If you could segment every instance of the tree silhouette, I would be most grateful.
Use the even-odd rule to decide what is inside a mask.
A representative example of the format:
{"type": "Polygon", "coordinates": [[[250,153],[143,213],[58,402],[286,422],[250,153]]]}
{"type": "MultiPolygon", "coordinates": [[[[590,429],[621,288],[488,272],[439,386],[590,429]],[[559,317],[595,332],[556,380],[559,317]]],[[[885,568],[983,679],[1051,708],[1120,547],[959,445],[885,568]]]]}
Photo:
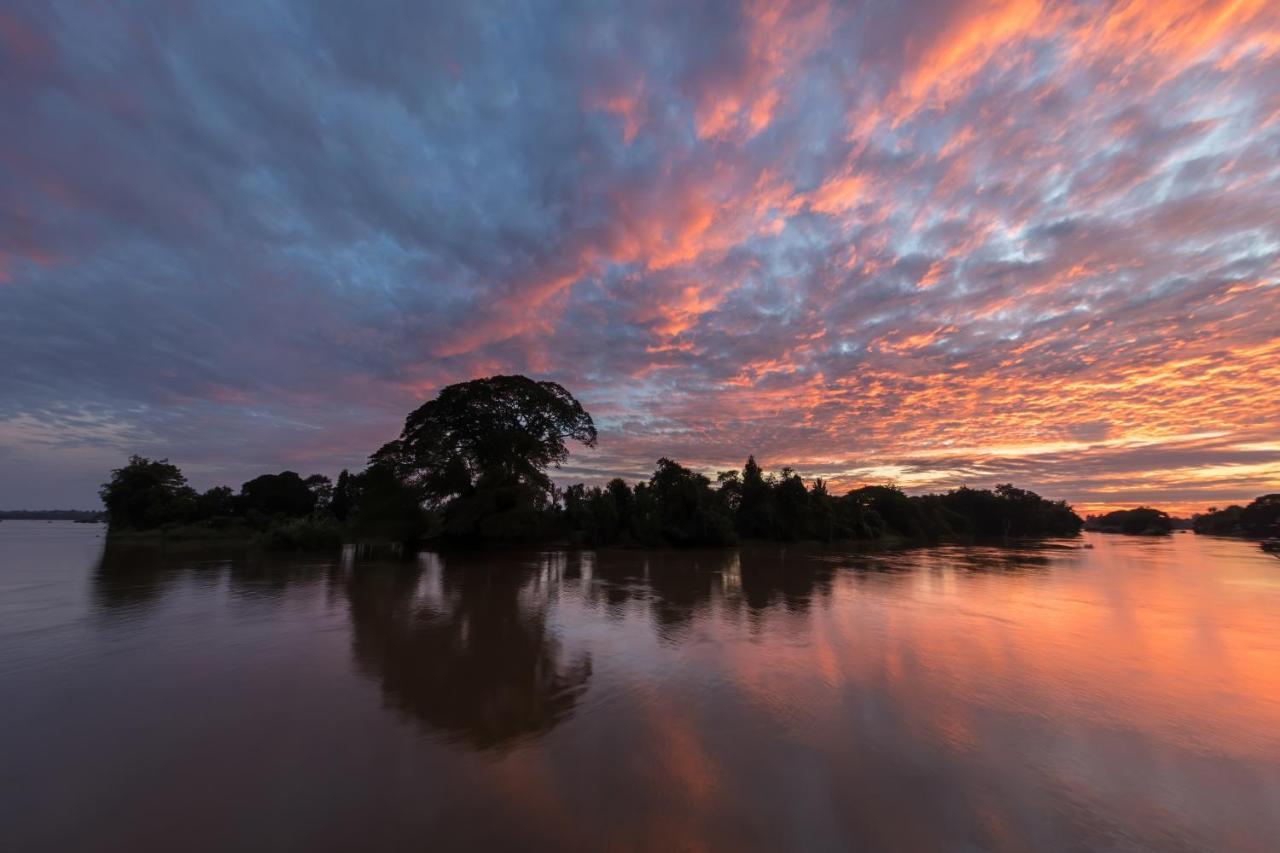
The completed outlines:
{"type": "Polygon", "coordinates": [[[407,481],[419,486],[425,499],[438,504],[468,492],[483,479],[496,484],[524,484],[549,493],[552,485],[545,469],[562,464],[569,455],[565,440],[572,439],[593,447],[598,436],[594,424],[579,402],[559,384],[516,376],[494,376],[448,386],[408,416],[400,437],[376,451],[372,461],[389,463],[407,481]]]}
{"type": "MultiPolygon", "coordinates": [[[[278,515],[293,517],[305,516],[315,509],[317,502],[317,495],[310,484],[315,478],[304,479],[294,471],[285,471],[278,474],[263,474],[243,484],[240,497],[244,512],[261,514],[268,517],[278,515]]],[[[328,478],[321,478],[326,484],[328,478]]]]}
{"type": "Polygon", "coordinates": [[[533,380],[523,376],[497,376],[451,385],[409,415],[400,437],[379,449],[370,460],[376,466],[386,466],[415,490],[425,505],[442,512],[444,535],[457,540],[519,541],[537,538],[545,526],[545,515],[553,500],[553,485],[545,470],[568,459],[567,439],[589,446],[595,445],[597,432],[589,415],[572,395],[557,383],[533,380]]]}
{"type": "Polygon", "coordinates": [[[710,486],[710,480],[705,476],[692,471],[667,458],[662,458],[650,480],[648,491],[656,505],[657,524],[662,539],[673,544],[696,545],[722,544],[731,542],[735,539],[732,522],[727,511],[710,486]]]}
{"type": "Polygon", "coordinates": [[[1132,509],[1111,511],[1096,519],[1097,526],[1104,531],[1117,531],[1128,534],[1163,534],[1171,532],[1173,526],[1171,518],[1163,511],[1147,507],[1140,507],[1132,509]]]}
{"type": "Polygon", "coordinates": [[[771,538],[774,534],[774,504],[771,484],[767,482],[760,467],[756,462],[753,456],[749,456],[742,472],[736,518],[738,532],[743,536],[749,538],[771,538]]]}
{"type": "Polygon", "coordinates": [[[346,521],[350,514],[354,503],[354,488],[351,476],[347,470],[342,469],[334,486],[332,496],[330,500],[330,511],[334,518],[340,522],[346,521]]]}
{"type": "Polygon", "coordinates": [[[1248,532],[1254,535],[1280,535],[1280,493],[1262,496],[1254,500],[1240,513],[1240,525],[1248,532]]]}
{"type": "Polygon", "coordinates": [[[124,467],[112,471],[110,480],[101,487],[100,496],[112,527],[143,530],[186,519],[191,515],[195,507],[196,495],[177,466],[169,463],[167,459],[151,460],[134,454],[124,467]]]}
{"type": "Polygon", "coordinates": [[[1259,496],[1247,506],[1232,505],[1222,509],[1211,507],[1208,511],[1193,518],[1193,528],[1197,533],[1222,535],[1245,534],[1256,536],[1280,536],[1280,493],[1259,496]]]}

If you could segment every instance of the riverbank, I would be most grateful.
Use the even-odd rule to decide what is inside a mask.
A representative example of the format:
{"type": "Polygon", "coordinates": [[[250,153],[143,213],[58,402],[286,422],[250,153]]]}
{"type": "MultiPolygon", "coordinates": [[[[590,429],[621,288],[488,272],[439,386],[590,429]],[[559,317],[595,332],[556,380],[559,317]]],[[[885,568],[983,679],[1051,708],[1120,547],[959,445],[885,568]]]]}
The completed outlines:
{"type": "Polygon", "coordinates": [[[291,551],[333,551],[341,548],[345,539],[343,527],[331,520],[323,519],[301,518],[269,523],[259,527],[238,520],[216,525],[205,524],[175,525],[144,530],[109,528],[107,536],[109,542],[137,544],[156,543],[210,543],[235,544],[272,550],[291,551]]]}
{"type": "Polygon", "coordinates": [[[1067,537],[1023,537],[1001,538],[962,536],[915,538],[888,532],[872,538],[810,539],[781,540],[748,538],[721,545],[697,545],[626,543],[592,544],[567,538],[525,543],[463,542],[434,538],[406,544],[383,538],[354,536],[341,526],[330,522],[299,519],[257,528],[241,522],[222,526],[185,525],[145,530],[107,530],[107,543],[133,546],[204,545],[273,551],[333,554],[347,547],[385,549],[406,554],[418,552],[467,554],[502,554],[535,549],[541,551],[589,551],[598,553],[671,552],[731,552],[735,550],[787,549],[873,552],[925,548],[940,545],[1014,547],[1072,547],[1061,543],[1062,538],[1079,540],[1079,536],[1067,537]]]}

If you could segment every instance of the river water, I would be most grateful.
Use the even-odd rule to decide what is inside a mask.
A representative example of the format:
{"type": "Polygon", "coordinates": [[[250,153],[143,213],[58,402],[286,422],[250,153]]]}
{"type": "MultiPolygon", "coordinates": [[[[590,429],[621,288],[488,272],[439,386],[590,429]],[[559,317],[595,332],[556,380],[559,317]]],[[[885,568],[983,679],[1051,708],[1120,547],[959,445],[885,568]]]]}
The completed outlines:
{"type": "Polygon", "coordinates": [[[1247,542],[1182,534],[1157,539],[1104,535],[1010,548],[951,546],[874,553],[795,546],[700,552],[638,551],[420,555],[417,559],[280,557],[223,548],[105,548],[100,526],[6,521],[0,525],[0,851],[395,850],[1277,850],[1280,843],[1280,561],[1247,542]]]}

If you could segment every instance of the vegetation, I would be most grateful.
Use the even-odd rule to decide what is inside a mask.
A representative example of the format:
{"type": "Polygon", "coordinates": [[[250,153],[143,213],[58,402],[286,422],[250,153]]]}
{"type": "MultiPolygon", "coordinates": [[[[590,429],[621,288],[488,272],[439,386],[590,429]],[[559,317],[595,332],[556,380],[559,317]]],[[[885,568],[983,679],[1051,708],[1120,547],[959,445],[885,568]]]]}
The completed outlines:
{"type": "Polygon", "coordinates": [[[1204,514],[1195,516],[1192,521],[1193,530],[1198,534],[1239,535],[1266,537],[1280,537],[1280,493],[1260,496],[1245,507],[1234,505],[1221,509],[1211,508],[1204,514]]]}
{"type": "Polygon", "coordinates": [[[1171,533],[1174,528],[1174,520],[1164,511],[1148,507],[1139,507],[1133,509],[1113,511],[1100,516],[1091,516],[1085,521],[1089,529],[1135,535],[1159,535],[1171,533]]]}
{"type": "Polygon", "coordinates": [[[407,417],[401,436],[378,450],[371,459],[373,467],[387,472],[415,494],[421,504],[439,516],[444,536],[457,540],[486,541],[524,541],[538,538],[555,503],[555,488],[545,469],[565,462],[569,452],[565,442],[571,438],[589,447],[595,445],[597,434],[591,418],[569,392],[555,382],[538,382],[522,376],[499,376],[451,385],[407,417]]]}
{"type": "Polygon", "coordinates": [[[304,479],[289,470],[276,475],[263,475],[244,484],[238,494],[223,485],[200,493],[191,487],[178,467],[166,459],[152,460],[135,455],[121,468],[115,470],[100,492],[112,536],[123,538],[145,538],[152,535],[174,540],[257,538],[264,546],[278,548],[331,547],[342,543],[342,532],[328,510],[329,479],[318,474],[304,479]]]}
{"type": "Polygon", "coordinates": [[[837,497],[820,478],[808,483],[790,468],[768,475],[750,456],[741,470],[719,472],[715,480],[663,457],[649,479],[632,485],[617,478],[600,487],[580,484],[558,489],[547,472],[567,460],[570,440],[592,447],[598,435],[591,417],[563,386],[519,376],[498,376],[452,385],[408,416],[400,436],[375,452],[363,472],[342,471],[335,484],[321,474],[305,477],[290,471],[256,477],[235,491],[223,485],[198,494],[171,462],[134,456],[101,488],[113,535],[159,535],[192,538],[206,531],[211,539],[252,535],[264,546],[278,548],[330,548],[347,539],[417,543],[426,540],[474,544],[559,540],[591,545],[717,546],[745,539],[785,541],[1067,536],[1078,533],[1083,522],[1067,505],[1006,484],[991,490],[960,488],[944,494],[909,496],[892,485],[865,486],[837,497]]]}
{"type": "Polygon", "coordinates": [[[779,476],[765,475],[751,456],[741,471],[721,472],[714,489],[708,479],[664,458],[649,483],[640,483],[632,490],[623,480],[613,480],[604,488],[570,487],[564,494],[564,526],[571,535],[590,544],[644,544],[717,545],[745,538],[782,541],[817,540],[936,539],[946,537],[1032,537],[1076,535],[1083,523],[1065,503],[1048,501],[1031,492],[1003,484],[992,491],[963,488],[944,494],[912,497],[893,486],[867,486],[838,497],[831,495],[821,478],[807,486],[799,475],[785,468],[779,476]]]}
{"type": "Polygon", "coordinates": [[[88,523],[102,522],[106,519],[105,513],[98,511],[68,510],[11,510],[9,511],[0,511],[0,521],[8,520],[72,521],[88,523]]]}

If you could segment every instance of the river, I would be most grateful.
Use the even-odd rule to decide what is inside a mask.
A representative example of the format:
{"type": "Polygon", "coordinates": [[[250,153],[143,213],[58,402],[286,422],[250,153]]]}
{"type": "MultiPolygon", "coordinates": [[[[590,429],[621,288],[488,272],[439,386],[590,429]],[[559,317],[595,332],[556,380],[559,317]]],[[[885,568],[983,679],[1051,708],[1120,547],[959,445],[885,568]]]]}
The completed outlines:
{"type": "Polygon", "coordinates": [[[108,548],[97,524],[0,522],[0,849],[10,851],[477,850],[1275,850],[1280,834],[1280,561],[1247,542],[1179,534],[1158,539],[1105,535],[1013,547],[946,546],[879,552],[799,546],[717,551],[526,552],[421,556],[409,561],[359,556],[299,557],[192,546],[108,548]]]}

